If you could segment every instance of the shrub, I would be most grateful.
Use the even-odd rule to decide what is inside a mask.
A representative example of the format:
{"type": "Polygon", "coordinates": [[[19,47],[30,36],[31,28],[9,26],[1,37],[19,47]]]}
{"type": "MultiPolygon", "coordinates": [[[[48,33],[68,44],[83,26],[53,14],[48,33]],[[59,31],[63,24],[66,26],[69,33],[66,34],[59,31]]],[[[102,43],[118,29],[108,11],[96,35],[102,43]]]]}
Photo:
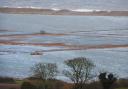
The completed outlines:
{"type": "Polygon", "coordinates": [[[36,86],[35,86],[29,82],[25,82],[27,81],[23,82],[22,86],[21,84],[21,89],[37,89],[36,86]]]}
{"type": "Polygon", "coordinates": [[[46,34],[46,33],[43,29],[42,31],[41,29],[40,34],[46,34]]]}
{"type": "Polygon", "coordinates": [[[0,77],[0,83],[15,83],[15,80],[13,78],[7,77],[0,77]]]}
{"type": "Polygon", "coordinates": [[[117,79],[114,74],[110,73],[109,74],[105,72],[104,73],[100,73],[100,75],[98,76],[101,83],[103,87],[103,89],[111,89],[113,85],[113,83],[114,85],[117,79]]]}
{"type": "Polygon", "coordinates": [[[60,81],[61,80],[51,79],[45,80],[37,78],[30,78],[26,81],[30,81],[32,85],[33,83],[36,87],[36,89],[63,89],[64,85],[64,82],[60,81]]]}

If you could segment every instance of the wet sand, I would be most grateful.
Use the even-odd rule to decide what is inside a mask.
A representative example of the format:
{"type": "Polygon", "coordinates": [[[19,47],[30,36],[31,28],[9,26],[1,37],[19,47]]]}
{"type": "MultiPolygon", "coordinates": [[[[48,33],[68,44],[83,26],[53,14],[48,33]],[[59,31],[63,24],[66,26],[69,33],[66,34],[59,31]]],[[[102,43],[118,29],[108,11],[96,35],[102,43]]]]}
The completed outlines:
{"type": "Polygon", "coordinates": [[[47,33],[43,34],[37,33],[33,33],[35,34],[16,34],[4,35],[0,35],[0,37],[9,37],[22,38],[26,37],[39,36],[62,36],[67,35],[69,34],[64,34],[60,33],[56,34],[58,33],[47,33]]]}
{"type": "Polygon", "coordinates": [[[109,44],[95,45],[70,45],[63,43],[27,43],[15,42],[9,41],[11,42],[7,41],[0,41],[0,45],[13,45],[28,46],[38,46],[53,47],[64,47],[64,49],[50,50],[53,51],[57,51],[72,50],[78,50],[93,49],[97,49],[112,48],[117,48],[124,47],[128,47],[128,44],[119,45],[109,44]]]}
{"type": "Polygon", "coordinates": [[[29,8],[15,8],[1,7],[0,9],[0,13],[4,13],[15,14],[35,14],[50,15],[73,15],[78,16],[76,15],[80,16],[78,15],[85,16],[128,16],[128,11],[100,11],[86,12],[79,12],[67,10],[66,9],[62,10],[57,10],[47,9],[43,9],[29,8]]]}

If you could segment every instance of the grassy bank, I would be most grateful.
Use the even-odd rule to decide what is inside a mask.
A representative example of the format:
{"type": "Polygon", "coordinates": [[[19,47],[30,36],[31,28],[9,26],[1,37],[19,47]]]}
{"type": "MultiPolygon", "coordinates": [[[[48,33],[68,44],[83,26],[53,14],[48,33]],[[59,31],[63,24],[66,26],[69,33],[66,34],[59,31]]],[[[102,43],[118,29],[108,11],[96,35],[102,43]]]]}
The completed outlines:
{"type": "MultiPolygon", "coordinates": [[[[27,78],[22,80],[10,78],[4,77],[5,78],[1,77],[0,78],[0,89],[23,89],[23,85],[25,87],[31,87],[30,89],[34,89],[32,87],[34,87],[36,89],[42,89],[42,88],[44,85],[44,83],[47,88],[48,89],[72,89],[70,88],[74,85],[71,83],[69,83],[54,79],[54,80],[52,79],[51,81],[50,79],[46,81],[42,80],[38,78],[27,78]]],[[[113,89],[128,89],[128,79],[120,79],[114,84],[113,89]]],[[[86,84],[84,89],[103,89],[102,86],[99,81],[94,81],[90,83],[88,83],[86,84]]]]}

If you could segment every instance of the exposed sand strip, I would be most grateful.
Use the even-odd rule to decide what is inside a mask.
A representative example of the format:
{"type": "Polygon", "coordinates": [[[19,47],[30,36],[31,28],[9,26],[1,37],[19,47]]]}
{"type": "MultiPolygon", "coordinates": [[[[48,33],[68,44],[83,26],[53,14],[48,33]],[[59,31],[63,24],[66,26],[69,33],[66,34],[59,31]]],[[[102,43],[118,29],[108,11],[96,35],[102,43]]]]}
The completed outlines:
{"type": "MultiPolygon", "coordinates": [[[[5,37],[6,38],[11,39],[9,40],[10,42],[12,38],[13,39],[16,39],[11,41],[16,41],[17,41],[21,39],[22,38],[34,37],[39,36],[54,36],[56,37],[59,36],[57,37],[62,36],[69,36],[67,35],[76,36],[81,36],[94,37],[110,37],[108,38],[113,37],[118,37],[116,38],[120,37],[118,38],[123,37],[128,37],[127,35],[119,34],[104,34],[98,35],[97,33],[97,35],[93,33],[91,34],[86,34],[88,33],[84,34],[79,34],[79,32],[70,32],[72,33],[68,32],[70,33],[46,33],[42,34],[38,33],[28,34],[5,34],[7,35],[3,34],[5,35],[0,35],[0,37],[3,41],[5,37]]],[[[82,32],[81,30],[80,32],[82,32]]]]}
{"type": "Polygon", "coordinates": [[[1,43],[0,41],[0,45],[25,45],[38,46],[49,46],[47,47],[52,46],[67,46],[65,44],[61,43],[26,43],[18,42],[6,41],[2,41],[1,43]]]}
{"type": "Polygon", "coordinates": [[[30,8],[15,8],[1,7],[0,10],[1,13],[5,13],[16,14],[35,14],[50,15],[74,15],[78,16],[76,15],[89,16],[128,16],[128,11],[100,11],[86,12],[81,12],[66,10],[59,10],[55,11],[57,10],[48,9],[44,9],[30,8]]]}
{"type": "Polygon", "coordinates": [[[16,34],[4,35],[0,35],[0,37],[23,37],[36,36],[63,36],[68,34],[64,34],[58,33],[59,34],[55,33],[46,33],[42,34],[38,33],[33,33],[35,34],[16,34]]]}
{"type": "Polygon", "coordinates": [[[62,43],[27,43],[13,42],[0,42],[0,45],[20,45],[21,46],[25,45],[29,46],[27,45],[32,46],[36,46],[51,47],[64,47],[64,49],[60,49],[50,50],[48,51],[56,51],[71,50],[79,50],[92,49],[96,49],[111,48],[117,48],[124,47],[128,47],[128,44],[120,45],[109,44],[95,45],[70,45],[62,43]]]}

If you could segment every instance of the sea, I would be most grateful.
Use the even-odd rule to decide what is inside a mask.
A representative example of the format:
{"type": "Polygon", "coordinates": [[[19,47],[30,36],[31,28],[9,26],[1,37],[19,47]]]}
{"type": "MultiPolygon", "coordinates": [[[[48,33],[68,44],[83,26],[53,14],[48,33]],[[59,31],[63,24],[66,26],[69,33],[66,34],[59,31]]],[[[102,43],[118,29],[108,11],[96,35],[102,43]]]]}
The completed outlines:
{"type": "Polygon", "coordinates": [[[124,10],[127,11],[128,9],[128,1],[126,0],[0,0],[0,7],[20,7],[37,8],[58,9],[62,9],[75,10],[80,11],[95,10],[118,10],[116,11],[120,10],[118,11],[122,10],[120,11],[124,10]]]}

